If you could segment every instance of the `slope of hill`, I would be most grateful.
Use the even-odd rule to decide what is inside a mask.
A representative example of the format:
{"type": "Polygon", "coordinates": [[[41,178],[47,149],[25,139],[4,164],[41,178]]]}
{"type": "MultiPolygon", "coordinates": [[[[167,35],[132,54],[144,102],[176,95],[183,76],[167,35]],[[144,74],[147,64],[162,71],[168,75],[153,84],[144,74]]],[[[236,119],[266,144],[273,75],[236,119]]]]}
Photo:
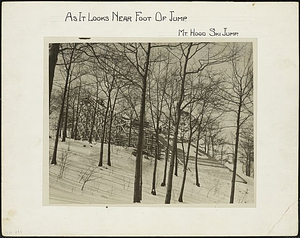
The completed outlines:
{"type": "MultiPolygon", "coordinates": [[[[104,166],[98,168],[99,156],[99,144],[89,144],[84,141],[67,140],[67,142],[59,142],[58,157],[58,165],[52,165],[49,163],[49,204],[132,204],[133,198],[133,190],[135,163],[135,156],[131,154],[135,148],[129,147],[112,146],[112,166],[106,166],[106,155],[107,149],[105,145],[104,150],[104,166]]],[[[211,158],[201,155],[198,164],[201,187],[195,186],[194,163],[194,155],[191,154],[183,198],[185,204],[228,204],[229,200],[232,172],[226,167],[211,158]]],[[[166,187],[160,187],[163,177],[164,159],[159,160],[157,167],[156,188],[157,196],[151,194],[154,160],[152,157],[143,159],[143,189],[142,204],[164,204],[166,187]]],[[[245,183],[241,179],[237,179],[235,195],[235,203],[254,203],[254,190],[253,183],[245,183]]],[[[182,181],[183,167],[179,162],[178,176],[174,176],[173,181],[172,199],[170,203],[179,204],[178,199],[182,181]]],[[[51,158],[53,150],[54,141],[50,138],[50,149],[49,154],[51,158]]]]}

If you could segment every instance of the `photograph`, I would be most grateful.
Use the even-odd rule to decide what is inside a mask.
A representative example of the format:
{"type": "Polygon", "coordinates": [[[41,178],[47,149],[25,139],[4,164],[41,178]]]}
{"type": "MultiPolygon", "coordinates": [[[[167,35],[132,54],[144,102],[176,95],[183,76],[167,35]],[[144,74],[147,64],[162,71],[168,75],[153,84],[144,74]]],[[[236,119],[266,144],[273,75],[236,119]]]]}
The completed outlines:
{"type": "Polygon", "coordinates": [[[46,161],[50,173],[45,175],[49,182],[44,189],[49,189],[47,200],[50,205],[69,204],[118,204],[129,205],[135,203],[159,205],[168,204],[180,205],[185,204],[220,206],[228,204],[250,205],[255,206],[255,174],[256,162],[255,158],[254,61],[254,47],[253,40],[242,42],[213,41],[173,42],[77,42],[47,43],[48,52],[49,106],[49,156],[46,161]]]}
{"type": "Polygon", "coordinates": [[[171,2],[43,1],[5,1],[2,5],[1,86],[2,118],[1,177],[1,235],[9,237],[71,236],[100,237],[104,236],[227,237],[297,236],[299,229],[298,207],[299,201],[299,24],[299,4],[295,2],[171,2]]]}

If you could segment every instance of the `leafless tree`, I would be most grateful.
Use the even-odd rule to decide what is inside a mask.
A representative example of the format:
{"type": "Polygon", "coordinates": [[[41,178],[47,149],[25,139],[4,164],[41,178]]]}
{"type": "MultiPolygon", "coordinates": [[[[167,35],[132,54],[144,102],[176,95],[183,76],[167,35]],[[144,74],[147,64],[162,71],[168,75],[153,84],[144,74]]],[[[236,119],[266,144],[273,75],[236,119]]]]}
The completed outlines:
{"type": "MultiPolygon", "coordinates": [[[[230,203],[234,202],[235,183],[236,177],[237,165],[239,149],[240,135],[240,130],[243,125],[253,114],[252,108],[253,104],[252,94],[253,92],[253,68],[252,47],[252,43],[248,43],[243,46],[242,49],[244,52],[243,56],[238,58],[233,59],[230,61],[231,69],[231,73],[227,75],[228,81],[223,87],[223,99],[228,102],[228,109],[231,110],[236,119],[235,128],[236,126],[234,148],[233,168],[233,172],[231,184],[230,203]]],[[[238,45],[234,44],[232,48],[232,52],[236,52],[240,50],[238,45]]]]}
{"type": "Polygon", "coordinates": [[[182,43],[178,45],[179,50],[174,51],[174,56],[178,59],[180,71],[181,86],[179,96],[179,100],[177,104],[176,112],[177,116],[175,125],[171,159],[170,163],[170,167],[168,175],[168,180],[167,191],[165,201],[166,204],[169,204],[171,199],[172,184],[173,178],[174,162],[177,149],[176,149],[178,133],[179,126],[182,112],[189,104],[198,99],[192,99],[184,103],[186,94],[185,87],[187,77],[201,72],[208,67],[214,65],[220,64],[228,61],[234,57],[234,53],[233,55],[232,52],[228,52],[228,44],[202,43],[182,43]]]}
{"type": "Polygon", "coordinates": [[[73,57],[76,47],[76,43],[72,45],[72,49],[69,57],[69,61],[68,62],[66,58],[65,60],[65,54],[62,50],[62,56],[66,69],[66,73],[65,86],[64,90],[62,103],[59,117],[57,125],[57,129],[55,141],[54,150],[51,163],[56,165],[57,163],[56,159],[58,146],[58,142],[60,127],[63,113],[64,107],[68,84],[70,79],[71,68],[73,57]]]}

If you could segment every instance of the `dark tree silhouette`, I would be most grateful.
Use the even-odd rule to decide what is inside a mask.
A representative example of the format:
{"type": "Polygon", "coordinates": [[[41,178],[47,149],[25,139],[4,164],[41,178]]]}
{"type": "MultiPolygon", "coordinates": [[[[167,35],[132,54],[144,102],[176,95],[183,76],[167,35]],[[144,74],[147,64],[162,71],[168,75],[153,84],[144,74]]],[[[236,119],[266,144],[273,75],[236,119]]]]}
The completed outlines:
{"type": "Polygon", "coordinates": [[[63,58],[66,69],[66,75],[65,86],[64,90],[62,103],[59,117],[57,125],[57,129],[55,141],[54,150],[52,158],[51,164],[57,164],[56,155],[57,157],[58,141],[59,135],[61,122],[64,108],[66,94],[69,81],[70,74],[72,62],[73,57],[76,47],[76,42],[72,48],[71,53],[69,60],[69,62],[67,62],[64,56],[64,54],[62,51],[62,58],[63,58]]]}
{"type": "Polygon", "coordinates": [[[52,88],[53,84],[53,80],[55,71],[55,67],[57,62],[57,58],[58,58],[60,44],[58,43],[51,43],[49,46],[49,101],[50,103],[52,88]]]}

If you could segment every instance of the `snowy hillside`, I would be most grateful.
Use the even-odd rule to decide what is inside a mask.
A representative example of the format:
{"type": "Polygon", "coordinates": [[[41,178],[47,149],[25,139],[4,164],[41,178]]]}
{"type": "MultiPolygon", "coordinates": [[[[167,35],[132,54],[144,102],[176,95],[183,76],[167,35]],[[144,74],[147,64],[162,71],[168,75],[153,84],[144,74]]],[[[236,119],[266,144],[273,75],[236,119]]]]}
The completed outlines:
{"type": "MultiPolygon", "coordinates": [[[[112,146],[112,166],[106,166],[106,144],[104,147],[104,165],[98,168],[100,144],[90,144],[85,141],[81,141],[67,140],[67,142],[59,142],[57,161],[57,165],[53,165],[49,163],[49,204],[132,204],[133,200],[133,187],[135,171],[135,156],[131,154],[135,148],[116,146],[112,146]]],[[[198,165],[201,187],[195,186],[194,163],[195,148],[192,147],[183,199],[183,203],[192,204],[228,204],[229,200],[232,172],[227,168],[214,159],[202,156],[198,160],[198,165]]],[[[151,194],[154,159],[150,157],[143,160],[143,185],[142,204],[164,204],[166,192],[166,187],[161,187],[161,183],[163,178],[164,159],[159,160],[157,165],[156,196],[151,194]]],[[[248,178],[246,184],[241,178],[237,176],[235,198],[235,203],[254,203],[254,187],[253,178],[248,178]]],[[[182,181],[183,169],[182,163],[179,163],[178,176],[174,176],[173,181],[172,197],[171,204],[179,204],[178,199],[182,181]]],[[[50,160],[53,152],[54,140],[50,139],[50,160]]]]}

